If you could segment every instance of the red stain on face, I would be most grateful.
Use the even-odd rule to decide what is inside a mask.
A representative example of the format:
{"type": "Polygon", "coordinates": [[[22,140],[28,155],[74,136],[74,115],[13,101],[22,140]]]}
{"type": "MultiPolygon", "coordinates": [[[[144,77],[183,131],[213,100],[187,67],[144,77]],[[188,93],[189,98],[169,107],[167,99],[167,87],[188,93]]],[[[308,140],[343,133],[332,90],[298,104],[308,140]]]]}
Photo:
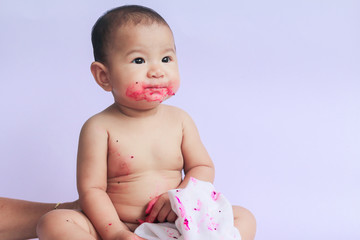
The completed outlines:
{"type": "Polygon", "coordinates": [[[150,85],[142,84],[138,84],[138,82],[136,82],[136,83],[127,88],[126,95],[127,96],[137,101],[145,100],[149,102],[159,101],[160,103],[169,97],[175,95],[174,88],[173,86],[169,85],[160,85],[154,84],[150,85]]]}

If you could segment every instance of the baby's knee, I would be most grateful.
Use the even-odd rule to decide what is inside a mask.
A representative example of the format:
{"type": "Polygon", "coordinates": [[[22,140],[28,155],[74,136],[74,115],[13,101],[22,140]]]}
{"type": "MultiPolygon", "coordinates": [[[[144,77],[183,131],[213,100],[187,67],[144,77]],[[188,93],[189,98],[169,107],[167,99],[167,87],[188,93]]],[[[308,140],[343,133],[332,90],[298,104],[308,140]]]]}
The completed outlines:
{"type": "Polygon", "coordinates": [[[234,220],[234,224],[239,230],[242,237],[242,239],[253,239],[255,238],[256,230],[256,221],[255,217],[252,213],[252,212],[245,208],[238,206],[233,206],[234,220]]]}
{"type": "Polygon", "coordinates": [[[51,226],[56,226],[56,224],[68,213],[63,210],[54,210],[47,213],[40,218],[37,225],[37,230],[43,230],[49,228],[53,227],[51,226]]]}
{"type": "Polygon", "coordinates": [[[44,236],[55,234],[58,232],[62,231],[63,227],[62,226],[67,223],[74,223],[74,216],[76,216],[76,212],[72,210],[68,210],[58,209],[49,212],[44,215],[40,218],[38,222],[36,231],[38,236],[44,236]]]}
{"type": "Polygon", "coordinates": [[[256,222],[256,221],[255,217],[251,211],[243,207],[239,206],[233,206],[233,208],[234,218],[237,219],[241,218],[242,219],[247,219],[249,221],[256,222]]]}

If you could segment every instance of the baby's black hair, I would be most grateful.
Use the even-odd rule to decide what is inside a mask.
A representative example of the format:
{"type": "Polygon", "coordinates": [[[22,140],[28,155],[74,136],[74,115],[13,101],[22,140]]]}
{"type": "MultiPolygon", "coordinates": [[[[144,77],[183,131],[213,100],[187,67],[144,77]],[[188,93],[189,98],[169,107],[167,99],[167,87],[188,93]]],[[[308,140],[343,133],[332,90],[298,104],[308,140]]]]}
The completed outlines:
{"type": "Polygon", "coordinates": [[[111,43],[111,39],[115,30],[129,23],[131,23],[135,25],[141,23],[145,23],[149,24],[154,23],[164,24],[167,26],[169,26],[165,20],[158,13],[151,9],[147,7],[136,5],[127,5],[118,7],[108,11],[104,15],[99,18],[93,27],[91,36],[92,38],[93,52],[95,61],[97,61],[105,64],[106,62],[107,51],[111,43]]]}

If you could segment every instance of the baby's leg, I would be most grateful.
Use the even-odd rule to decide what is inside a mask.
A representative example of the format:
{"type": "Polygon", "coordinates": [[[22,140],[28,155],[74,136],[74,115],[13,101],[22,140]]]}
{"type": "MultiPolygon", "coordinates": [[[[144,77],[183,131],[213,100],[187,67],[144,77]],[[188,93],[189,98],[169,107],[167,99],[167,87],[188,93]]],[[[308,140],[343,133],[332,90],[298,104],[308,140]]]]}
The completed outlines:
{"type": "MultiPolygon", "coordinates": [[[[56,205],[55,203],[44,203],[27,201],[23,200],[6,198],[0,197],[0,239],[28,239],[37,237],[36,232],[36,226],[40,218],[49,211],[53,210],[56,205]]],[[[58,209],[71,209],[78,208],[78,204],[76,200],[75,202],[63,203],[58,206],[58,209]]]]}
{"type": "Polygon", "coordinates": [[[48,239],[53,240],[61,239],[84,240],[96,240],[100,238],[95,229],[88,218],[82,213],[78,211],[72,210],[53,210],[42,217],[39,222],[37,228],[37,232],[39,239],[44,240],[48,239]]]}
{"type": "Polygon", "coordinates": [[[238,206],[233,206],[234,222],[235,227],[239,230],[242,240],[252,240],[255,238],[256,230],[256,221],[254,215],[248,210],[242,207],[238,206]]]}

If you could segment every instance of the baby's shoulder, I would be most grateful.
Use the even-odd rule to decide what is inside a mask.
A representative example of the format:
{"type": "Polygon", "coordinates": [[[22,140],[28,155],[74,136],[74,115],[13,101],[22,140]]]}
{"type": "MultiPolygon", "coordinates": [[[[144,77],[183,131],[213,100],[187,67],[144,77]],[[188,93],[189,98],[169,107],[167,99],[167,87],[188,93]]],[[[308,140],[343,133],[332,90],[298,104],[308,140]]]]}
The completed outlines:
{"type": "Polygon", "coordinates": [[[181,108],[169,105],[162,104],[164,112],[167,114],[176,118],[183,119],[188,118],[190,117],[188,113],[182,109],[181,108]]]}
{"type": "Polygon", "coordinates": [[[107,129],[107,126],[111,120],[112,116],[113,115],[109,113],[108,109],[105,109],[105,110],[94,115],[89,118],[83,125],[83,129],[107,129]]]}

